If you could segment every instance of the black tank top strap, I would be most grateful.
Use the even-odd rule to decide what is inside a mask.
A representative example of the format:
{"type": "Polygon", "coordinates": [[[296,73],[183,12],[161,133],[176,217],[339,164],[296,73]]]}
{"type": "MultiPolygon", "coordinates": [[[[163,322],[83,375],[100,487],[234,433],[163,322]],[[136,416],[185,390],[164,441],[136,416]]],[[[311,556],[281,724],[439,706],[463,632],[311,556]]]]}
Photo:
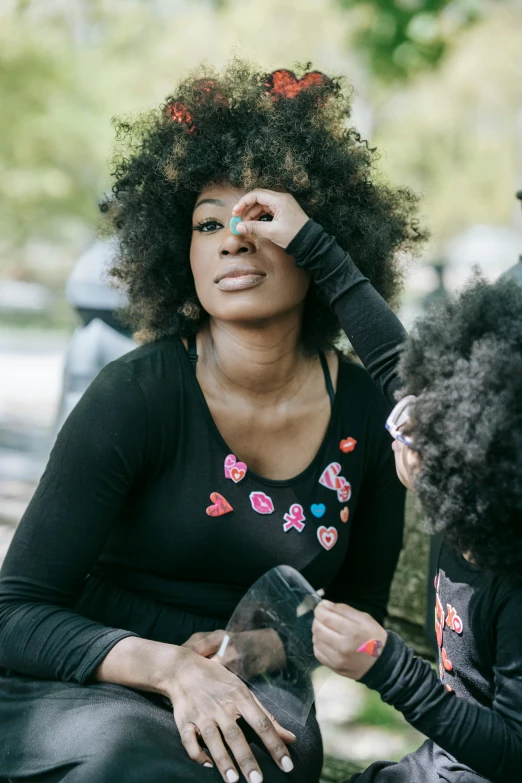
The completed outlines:
{"type": "Polygon", "coordinates": [[[198,358],[196,339],[196,335],[190,335],[187,340],[187,349],[188,357],[195,372],[196,370],[196,365],[198,358]]]}
{"type": "Polygon", "coordinates": [[[330,399],[331,406],[333,409],[335,398],[335,393],[327,360],[325,354],[321,351],[319,355],[324,376],[326,388],[330,399]]]}

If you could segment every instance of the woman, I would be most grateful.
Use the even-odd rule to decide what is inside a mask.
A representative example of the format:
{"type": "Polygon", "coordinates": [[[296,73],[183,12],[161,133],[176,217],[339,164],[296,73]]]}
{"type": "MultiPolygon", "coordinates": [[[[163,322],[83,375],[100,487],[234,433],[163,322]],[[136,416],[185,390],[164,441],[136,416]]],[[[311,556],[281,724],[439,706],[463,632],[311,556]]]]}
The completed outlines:
{"type": "MultiPolygon", "coordinates": [[[[322,761],[319,729],[312,713],[304,729],[282,714],[271,720],[238,678],[212,659],[220,634],[240,598],[260,575],[277,564],[291,564],[333,600],[345,601],[382,621],[401,542],[403,502],[384,425],[386,407],[364,369],[340,359],[332,347],[340,332],[339,313],[346,319],[353,285],[364,290],[364,279],[311,216],[337,236],[385,298],[394,298],[399,277],[394,255],[421,239],[411,216],[415,201],[409,192],[371,184],[373,153],[346,124],[350,106],[338,81],[312,71],[299,80],[287,70],[266,76],[237,61],[221,76],[194,76],[185,81],[160,111],[118,128],[127,150],[116,157],[112,195],[103,208],[121,238],[115,273],[129,290],[131,319],[147,343],[103,370],[65,423],[36,493],[14,537],[0,579],[0,725],[4,726],[0,754],[0,775],[31,782],[213,780],[318,781],[322,761]],[[244,222],[231,231],[233,207],[244,222]]],[[[357,335],[364,341],[364,322],[354,309],[357,335]]]]}

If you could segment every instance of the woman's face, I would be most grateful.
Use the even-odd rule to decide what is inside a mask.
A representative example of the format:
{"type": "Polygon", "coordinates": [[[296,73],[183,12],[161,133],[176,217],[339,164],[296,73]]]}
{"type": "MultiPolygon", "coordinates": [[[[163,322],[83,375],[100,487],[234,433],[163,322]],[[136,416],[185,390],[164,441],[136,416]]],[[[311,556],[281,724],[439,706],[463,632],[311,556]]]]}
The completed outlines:
{"type": "MultiPolygon", "coordinates": [[[[229,321],[253,322],[269,319],[295,311],[301,311],[310,281],[309,274],[296,266],[293,258],[271,241],[248,235],[234,235],[230,229],[231,210],[247,190],[224,185],[213,185],[201,192],[197,199],[193,215],[190,261],[197,294],[202,306],[213,318],[229,321]]],[[[269,218],[262,215],[260,220],[269,218]]]]}

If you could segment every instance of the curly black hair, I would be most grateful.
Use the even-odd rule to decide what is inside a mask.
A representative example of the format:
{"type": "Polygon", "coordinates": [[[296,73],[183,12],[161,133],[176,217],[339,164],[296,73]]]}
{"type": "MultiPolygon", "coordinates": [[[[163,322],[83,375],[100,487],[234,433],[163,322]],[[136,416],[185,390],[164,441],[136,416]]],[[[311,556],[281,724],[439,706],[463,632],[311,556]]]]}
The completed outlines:
{"type": "MultiPolygon", "coordinates": [[[[134,121],[115,120],[119,145],[113,161],[113,192],[100,207],[119,236],[119,253],[111,273],[124,284],[130,300],[126,322],[153,340],[167,334],[187,335],[196,332],[205,313],[199,310],[189,259],[192,211],[198,194],[209,185],[226,183],[236,187],[282,189],[293,194],[310,217],[321,223],[349,251],[363,273],[388,301],[395,301],[402,278],[398,251],[410,251],[426,237],[415,219],[417,199],[409,189],[394,189],[378,182],[374,166],[376,154],[348,123],[351,111],[350,92],[344,88],[343,79],[309,71],[300,82],[293,72],[283,70],[267,75],[249,63],[234,59],[220,75],[204,67],[191,74],[159,109],[141,116],[134,121]]],[[[312,285],[306,300],[302,335],[304,344],[311,350],[330,348],[341,331],[335,315],[312,285]]]]}
{"type": "Polygon", "coordinates": [[[406,392],[418,396],[410,428],[420,455],[420,470],[415,482],[416,490],[432,530],[441,531],[463,554],[468,552],[479,567],[493,574],[522,578],[522,289],[514,281],[500,280],[492,285],[477,275],[456,299],[450,299],[432,310],[416,324],[405,344],[400,366],[400,373],[406,392]]]}

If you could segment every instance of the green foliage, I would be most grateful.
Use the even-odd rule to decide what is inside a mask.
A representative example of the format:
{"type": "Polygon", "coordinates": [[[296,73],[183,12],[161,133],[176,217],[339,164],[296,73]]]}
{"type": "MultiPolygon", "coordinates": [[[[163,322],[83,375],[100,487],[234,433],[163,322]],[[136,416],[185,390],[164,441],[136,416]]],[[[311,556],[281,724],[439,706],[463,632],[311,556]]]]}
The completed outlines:
{"type": "Polygon", "coordinates": [[[356,9],[358,22],[354,40],[376,76],[386,82],[407,78],[424,69],[434,67],[441,59],[457,33],[480,17],[484,4],[481,0],[339,0],[342,7],[352,10],[356,9]]]}
{"type": "Polygon", "coordinates": [[[402,715],[389,705],[385,704],[381,699],[379,694],[375,691],[367,690],[360,710],[355,717],[356,724],[360,724],[395,729],[404,729],[405,720],[402,715]]]}

